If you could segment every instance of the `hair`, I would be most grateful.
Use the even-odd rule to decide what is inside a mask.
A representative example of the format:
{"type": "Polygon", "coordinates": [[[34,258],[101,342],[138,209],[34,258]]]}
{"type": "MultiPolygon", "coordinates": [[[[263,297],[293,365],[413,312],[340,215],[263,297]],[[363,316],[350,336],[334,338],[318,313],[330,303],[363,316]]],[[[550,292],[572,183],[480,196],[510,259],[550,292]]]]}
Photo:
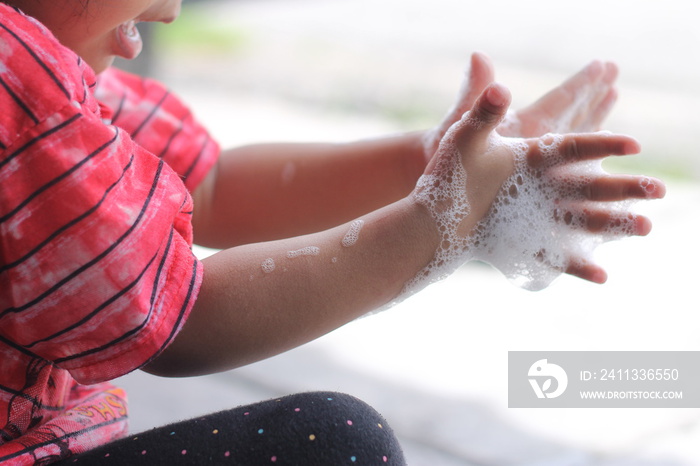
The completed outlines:
{"type": "MultiPolygon", "coordinates": [[[[3,3],[16,8],[21,8],[21,6],[22,0],[0,0],[0,3],[3,3]]],[[[91,0],[76,0],[76,2],[80,4],[84,10],[87,9],[89,1],[91,0]]]]}

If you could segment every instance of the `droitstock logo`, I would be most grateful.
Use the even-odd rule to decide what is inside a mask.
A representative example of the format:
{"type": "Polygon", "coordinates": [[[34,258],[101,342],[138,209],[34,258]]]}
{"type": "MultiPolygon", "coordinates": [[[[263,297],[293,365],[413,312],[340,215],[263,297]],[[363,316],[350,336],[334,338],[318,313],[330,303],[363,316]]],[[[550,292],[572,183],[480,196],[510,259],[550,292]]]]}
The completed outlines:
{"type": "Polygon", "coordinates": [[[568,384],[568,378],[566,373],[563,368],[558,365],[552,363],[548,363],[547,359],[542,359],[535,362],[530,368],[528,372],[529,381],[537,397],[541,399],[546,398],[556,398],[563,394],[568,384]],[[554,387],[551,381],[555,382],[554,387]]]}

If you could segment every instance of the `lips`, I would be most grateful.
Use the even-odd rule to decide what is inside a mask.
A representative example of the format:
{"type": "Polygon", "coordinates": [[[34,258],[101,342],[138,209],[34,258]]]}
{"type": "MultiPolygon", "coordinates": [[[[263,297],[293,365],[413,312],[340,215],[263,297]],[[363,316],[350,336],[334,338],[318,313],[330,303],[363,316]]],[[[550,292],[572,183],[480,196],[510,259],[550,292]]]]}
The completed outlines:
{"type": "Polygon", "coordinates": [[[133,59],[137,57],[141,51],[143,46],[143,42],[135,21],[131,20],[122,24],[115,30],[116,46],[115,54],[127,59],[133,59]]]}

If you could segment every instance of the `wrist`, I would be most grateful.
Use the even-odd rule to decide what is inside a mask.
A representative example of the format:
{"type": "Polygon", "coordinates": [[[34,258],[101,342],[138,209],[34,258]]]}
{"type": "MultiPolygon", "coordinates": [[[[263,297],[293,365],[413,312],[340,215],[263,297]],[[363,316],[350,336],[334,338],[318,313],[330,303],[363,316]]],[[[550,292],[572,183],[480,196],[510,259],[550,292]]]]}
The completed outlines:
{"type": "Polygon", "coordinates": [[[407,133],[403,136],[404,140],[404,162],[402,165],[404,169],[406,184],[411,192],[415,187],[416,183],[425,170],[427,164],[432,154],[428,154],[429,146],[426,141],[430,138],[431,131],[422,130],[407,133]]]}

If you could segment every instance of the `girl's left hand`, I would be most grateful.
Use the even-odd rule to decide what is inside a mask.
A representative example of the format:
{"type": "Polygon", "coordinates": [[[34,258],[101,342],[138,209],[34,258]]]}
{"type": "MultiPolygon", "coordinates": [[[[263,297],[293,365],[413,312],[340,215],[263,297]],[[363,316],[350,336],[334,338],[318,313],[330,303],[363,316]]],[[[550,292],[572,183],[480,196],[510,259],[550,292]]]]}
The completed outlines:
{"type": "Polygon", "coordinates": [[[598,131],[617,99],[617,92],[614,86],[618,73],[618,69],[615,63],[594,61],[566,81],[546,94],[530,106],[518,111],[508,114],[498,129],[499,134],[508,137],[539,137],[547,133],[578,133],[598,131]]]}
{"type": "MultiPolygon", "coordinates": [[[[617,92],[614,85],[619,70],[615,64],[594,61],[566,81],[546,94],[534,103],[521,110],[509,113],[497,129],[502,136],[528,138],[541,136],[547,133],[565,133],[598,131],[617,99],[617,92]]],[[[439,126],[427,132],[424,139],[425,162],[432,158],[446,132],[453,124],[461,119],[463,114],[470,109],[487,86],[493,82],[495,77],[493,65],[488,57],[480,53],[474,53],[471,58],[470,70],[463,83],[456,104],[448,113],[439,126]]]]}

